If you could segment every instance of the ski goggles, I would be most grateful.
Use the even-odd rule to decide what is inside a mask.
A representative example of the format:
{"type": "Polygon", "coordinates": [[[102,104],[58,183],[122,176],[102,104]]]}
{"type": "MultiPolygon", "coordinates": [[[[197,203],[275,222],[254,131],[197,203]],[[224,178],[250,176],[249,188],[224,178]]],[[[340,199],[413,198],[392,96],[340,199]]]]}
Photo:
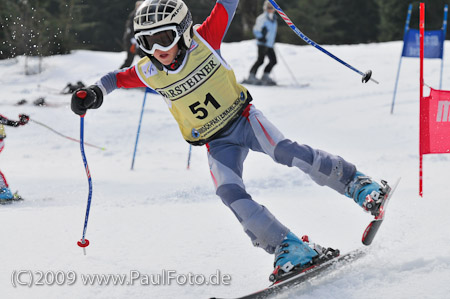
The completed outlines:
{"type": "Polygon", "coordinates": [[[155,29],[143,31],[135,34],[135,38],[140,48],[145,52],[149,54],[154,54],[155,50],[167,51],[177,44],[180,38],[180,36],[177,30],[176,26],[168,26],[155,29]]]}

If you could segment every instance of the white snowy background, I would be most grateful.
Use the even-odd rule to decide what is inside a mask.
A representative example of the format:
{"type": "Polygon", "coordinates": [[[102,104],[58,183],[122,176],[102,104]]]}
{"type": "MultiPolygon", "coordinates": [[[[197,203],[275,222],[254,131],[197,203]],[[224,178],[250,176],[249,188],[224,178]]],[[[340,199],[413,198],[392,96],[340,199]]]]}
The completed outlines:
{"type": "MultiPolygon", "coordinates": [[[[26,201],[0,207],[0,298],[189,298],[230,297],[242,295],[267,287],[274,257],[253,246],[234,216],[215,194],[208,167],[205,147],[193,147],[190,170],[186,169],[189,146],[181,137],[176,124],[161,97],[154,94],[147,96],[134,172],[130,168],[144,91],[140,90],[117,90],[106,97],[102,108],[88,112],[85,119],[85,141],[104,147],[106,151],[85,147],[93,182],[93,196],[86,238],[91,242],[86,256],[76,243],[81,239],[88,192],[88,184],[78,143],[65,139],[34,123],[18,128],[7,127],[6,147],[0,155],[0,169],[5,175],[13,192],[18,190],[26,201]],[[155,275],[171,270],[182,275],[192,274],[209,276],[217,272],[232,276],[230,285],[140,285],[139,280],[133,285],[83,285],[81,274],[129,274],[133,269],[144,275],[155,275]],[[78,280],[72,285],[12,286],[12,272],[28,270],[20,280],[29,283],[30,271],[37,280],[39,271],[53,273],[75,271],[78,280]]],[[[317,279],[279,297],[286,298],[449,298],[450,290],[450,155],[430,155],[424,157],[424,198],[418,197],[419,135],[419,60],[408,58],[403,61],[394,115],[389,114],[402,43],[398,42],[324,47],[329,51],[362,71],[373,69],[373,77],[381,83],[362,84],[360,76],[310,46],[277,45],[278,61],[272,75],[283,87],[249,87],[255,105],[290,139],[340,155],[377,180],[384,179],[392,183],[400,176],[401,182],[390,204],[386,220],[364,258],[323,278],[317,279]],[[309,87],[296,89],[287,65],[299,83],[310,83],[309,87]]],[[[308,234],[313,241],[345,252],[362,247],[361,236],[371,218],[352,201],[328,188],[316,185],[309,177],[298,170],[276,164],[268,156],[251,152],[245,162],[244,179],[247,189],[256,201],[266,206],[297,235],[308,234]]],[[[57,94],[68,84],[79,80],[91,85],[104,74],[117,68],[125,58],[125,53],[75,51],[69,55],[43,58],[43,73],[25,76],[25,58],[0,61],[0,113],[12,119],[24,113],[70,137],[79,138],[80,118],[70,111],[70,95],[57,94]],[[51,106],[38,108],[30,103],[43,96],[51,106]],[[22,106],[14,104],[25,98],[29,104],[22,106]]],[[[244,79],[256,57],[254,40],[222,45],[222,55],[234,68],[238,80],[244,79]]],[[[425,60],[425,82],[435,88],[439,87],[440,60],[425,60]]],[[[445,59],[443,89],[450,89],[450,61],[445,59]]],[[[28,61],[29,67],[37,65],[37,61],[28,61]]]]}

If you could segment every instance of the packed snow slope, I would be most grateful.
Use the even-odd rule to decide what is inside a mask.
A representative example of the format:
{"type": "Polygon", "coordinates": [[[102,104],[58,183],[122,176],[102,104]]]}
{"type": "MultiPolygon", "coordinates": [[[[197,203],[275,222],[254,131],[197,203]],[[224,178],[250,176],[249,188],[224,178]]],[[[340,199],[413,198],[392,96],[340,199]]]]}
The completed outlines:
{"type": "MultiPolygon", "coordinates": [[[[91,241],[85,256],[76,243],[81,239],[88,195],[88,184],[79,145],[33,122],[18,128],[7,127],[6,147],[0,155],[0,168],[6,177],[13,192],[17,190],[26,199],[22,202],[0,207],[1,246],[0,263],[0,297],[6,298],[202,298],[244,295],[267,286],[274,257],[253,246],[234,216],[215,194],[208,167],[205,147],[192,147],[191,168],[186,170],[189,146],[182,138],[163,99],[157,95],[147,95],[134,171],[130,170],[140,112],[144,96],[143,90],[117,90],[106,97],[101,109],[88,111],[85,120],[85,142],[107,148],[103,150],[85,146],[93,184],[93,195],[86,237],[91,241]],[[85,282],[89,275],[128,275],[132,274],[140,278],[117,285],[85,282]],[[202,274],[206,279],[218,273],[223,280],[220,285],[202,283],[202,274]],[[162,280],[161,275],[176,277],[169,282],[162,280]]],[[[389,206],[387,217],[366,257],[324,278],[318,279],[278,297],[286,298],[450,298],[450,203],[449,199],[450,155],[429,155],[424,158],[424,198],[418,197],[419,135],[419,59],[403,59],[394,115],[389,114],[402,42],[376,44],[325,46],[329,51],[362,71],[373,69],[373,77],[381,83],[362,84],[359,75],[310,46],[277,45],[278,62],[272,76],[282,86],[272,87],[248,86],[257,107],[290,139],[342,156],[368,175],[392,182],[401,176],[401,182],[389,206]],[[304,88],[295,87],[295,82],[310,84],[304,88]]],[[[244,181],[254,200],[264,205],[297,235],[308,234],[313,241],[345,252],[362,247],[361,236],[371,218],[351,200],[315,183],[301,171],[276,164],[268,156],[250,152],[245,164],[244,181]]],[[[70,95],[58,94],[68,82],[92,84],[104,74],[117,68],[124,61],[125,53],[74,51],[71,55],[48,57],[43,60],[43,73],[25,76],[25,57],[0,62],[0,113],[13,119],[21,112],[67,136],[79,138],[80,118],[70,110],[70,95]],[[31,102],[43,96],[50,106],[13,105],[21,99],[31,102]]],[[[222,45],[222,55],[234,68],[238,80],[244,79],[256,58],[256,47],[253,40],[222,45]]],[[[440,60],[425,60],[425,83],[435,88],[439,87],[440,60]]],[[[450,89],[450,61],[445,59],[443,89],[450,89]]],[[[38,63],[29,59],[28,67],[32,72],[38,63]]]]}

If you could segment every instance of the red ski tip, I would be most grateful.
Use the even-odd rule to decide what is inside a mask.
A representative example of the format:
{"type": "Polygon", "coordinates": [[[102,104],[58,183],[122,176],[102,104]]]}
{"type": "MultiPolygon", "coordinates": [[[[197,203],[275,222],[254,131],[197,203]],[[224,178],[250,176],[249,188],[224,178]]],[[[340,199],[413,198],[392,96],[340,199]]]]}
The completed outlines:
{"type": "Polygon", "coordinates": [[[78,246],[83,248],[89,246],[89,240],[85,239],[83,244],[83,242],[82,241],[84,240],[81,240],[77,242],[77,244],[78,246]]]}

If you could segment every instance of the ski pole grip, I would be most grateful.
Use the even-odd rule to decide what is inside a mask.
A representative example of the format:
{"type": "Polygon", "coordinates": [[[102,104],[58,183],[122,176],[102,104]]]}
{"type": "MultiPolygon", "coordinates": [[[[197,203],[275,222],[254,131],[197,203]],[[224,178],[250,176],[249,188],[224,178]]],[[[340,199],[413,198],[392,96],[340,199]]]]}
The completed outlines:
{"type": "Polygon", "coordinates": [[[84,90],[80,90],[76,92],[76,96],[82,99],[85,99],[87,95],[87,92],[84,90]]]}
{"type": "MultiPolygon", "coordinates": [[[[76,92],[76,96],[79,98],[84,100],[87,96],[87,92],[84,90],[80,90],[76,92]]],[[[80,115],[81,118],[85,117],[86,113],[82,115],[80,115]]]]}

